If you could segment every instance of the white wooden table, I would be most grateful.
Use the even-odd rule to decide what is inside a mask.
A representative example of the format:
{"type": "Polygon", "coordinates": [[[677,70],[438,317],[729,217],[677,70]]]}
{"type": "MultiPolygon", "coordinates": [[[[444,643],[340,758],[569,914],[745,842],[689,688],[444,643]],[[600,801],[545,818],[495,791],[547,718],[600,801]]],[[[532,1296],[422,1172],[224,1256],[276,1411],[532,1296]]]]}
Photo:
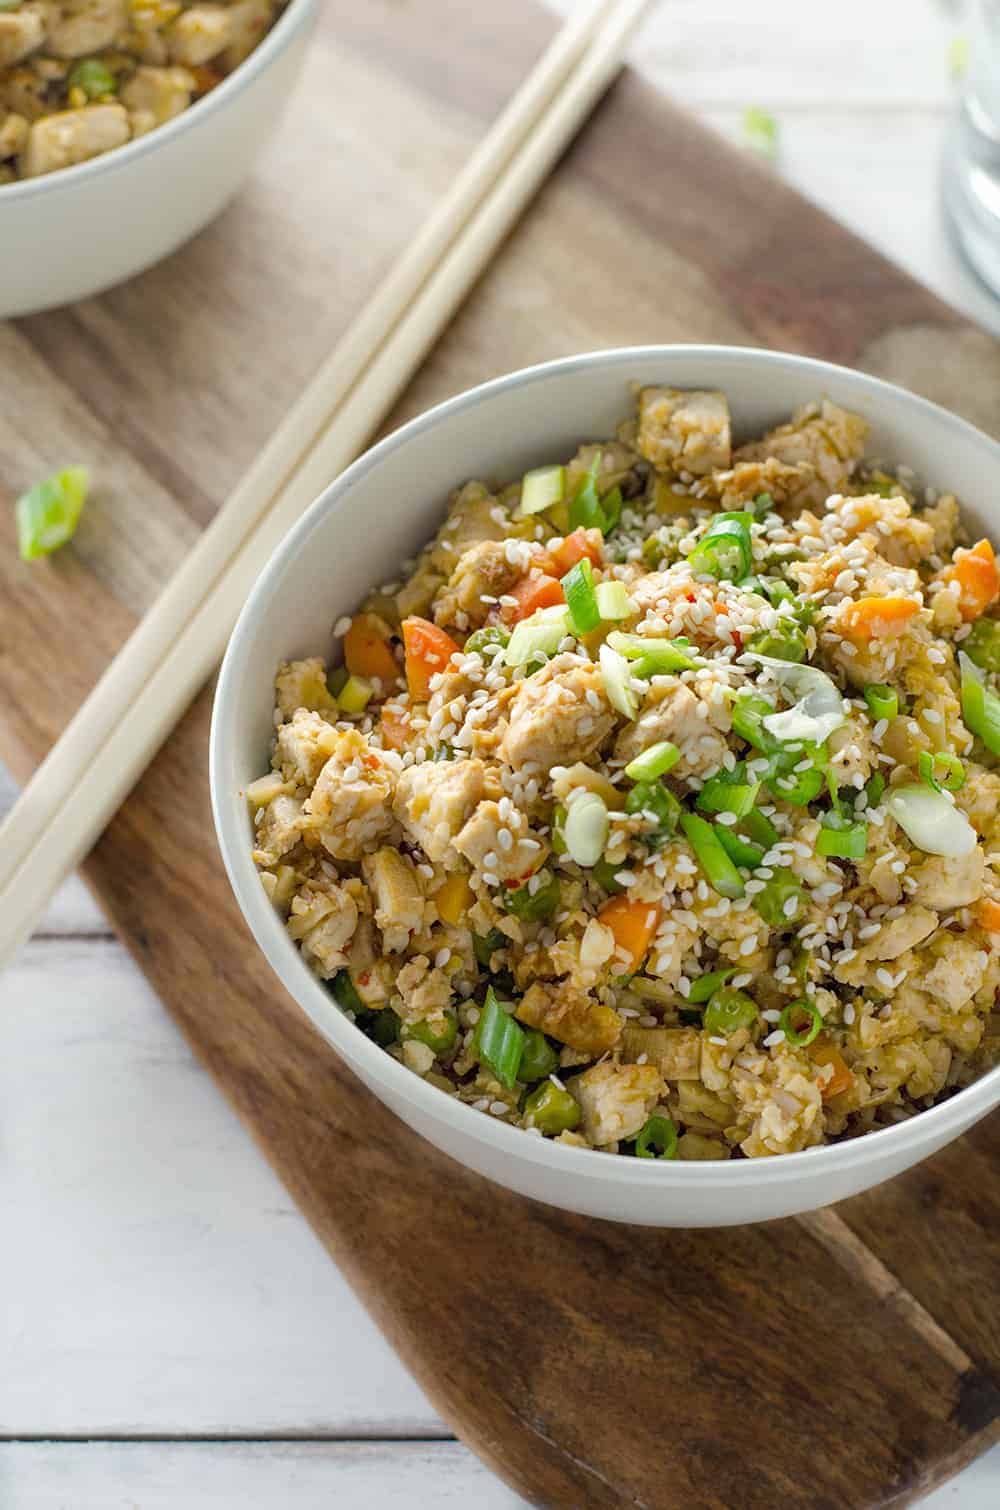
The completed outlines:
{"type": "MultiPolygon", "coordinates": [[[[5,976],[0,1001],[0,1276],[0,1505],[5,1510],[285,1510],[459,1506],[490,1510],[521,1504],[456,1443],[380,1337],[76,879],[63,887],[38,934],[5,976]]],[[[668,0],[634,51],[639,65],[736,140],[746,106],[760,104],[781,121],[780,172],[963,309],[1000,331],[1000,311],[956,260],[939,219],[937,192],[938,151],[953,99],[946,49],[962,23],[956,0],[843,0],[822,14],[799,0],[668,0]]],[[[1000,1501],[999,1448],[926,1501],[937,1510],[993,1510],[1000,1501]]],[[[13,800],[14,788],[0,773],[0,812],[13,800]]]]}

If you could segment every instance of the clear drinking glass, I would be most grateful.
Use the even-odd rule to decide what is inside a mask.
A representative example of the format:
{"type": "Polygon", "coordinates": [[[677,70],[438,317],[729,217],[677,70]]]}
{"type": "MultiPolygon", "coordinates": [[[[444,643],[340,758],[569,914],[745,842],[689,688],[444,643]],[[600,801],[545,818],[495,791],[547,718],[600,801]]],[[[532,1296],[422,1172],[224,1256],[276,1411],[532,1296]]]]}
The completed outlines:
{"type": "Polygon", "coordinates": [[[964,83],[958,116],[949,134],[944,158],[943,195],[946,212],[962,249],[977,272],[995,293],[1000,294],[1000,0],[972,0],[968,70],[964,83]]]}

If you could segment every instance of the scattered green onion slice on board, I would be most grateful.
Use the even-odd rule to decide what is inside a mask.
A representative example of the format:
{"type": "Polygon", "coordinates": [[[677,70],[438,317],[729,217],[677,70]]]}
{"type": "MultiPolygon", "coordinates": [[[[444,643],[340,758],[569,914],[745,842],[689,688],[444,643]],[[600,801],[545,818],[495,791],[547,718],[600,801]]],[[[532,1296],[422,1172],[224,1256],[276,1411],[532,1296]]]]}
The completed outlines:
{"type": "Polygon", "coordinates": [[[789,1004],[782,1010],[778,1025],[784,1034],[786,1042],[793,1047],[806,1047],[818,1037],[823,1025],[823,1019],[815,1003],[805,997],[789,1004]],[[808,1025],[802,1028],[795,1027],[795,1017],[800,1018],[804,1014],[809,1018],[808,1025]]]}
{"type": "Polygon", "coordinates": [[[75,532],[86,500],[89,484],[89,473],[84,466],[71,466],[36,484],[17,500],[15,511],[20,556],[22,560],[30,561],[51,553],[68,542],[75,532]]]}
{"type": "Polygon", "coordinates": [[[483,1007],[474,1033],[474,1043],[480,1059],[507,1089],[514,1090],[524,1049],[525,1031],[498,1001],[491,985],[487,990],[483,1007]]]}
{"type": "Polygon", "coordinates": [[[636,1137],[635,1146],[636,1157],[647,1158],[672,1159],[676,1157],[678,1142],[678,1131],[672,1119],[654,1113],[646,1122],[636,1137]]]}
{"type": "Polygon", "coordinates": [[[893,720],[899,713],[899,701],[897,692],[886,684],[870,684],[863,689],[863,696],[872,717],[876,722],[883,720],[893,720]]]}

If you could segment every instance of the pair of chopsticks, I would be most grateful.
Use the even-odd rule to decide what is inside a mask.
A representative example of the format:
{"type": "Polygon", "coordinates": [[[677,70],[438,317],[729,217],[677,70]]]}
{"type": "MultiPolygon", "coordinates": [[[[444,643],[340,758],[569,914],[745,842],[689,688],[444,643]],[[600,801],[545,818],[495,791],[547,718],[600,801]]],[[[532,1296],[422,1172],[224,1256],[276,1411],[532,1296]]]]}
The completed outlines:
{"type": "Polygon", "coordinates": [[[218,663],[243,603],[264,561],[315,497],[362,450],[620,68],[624,49],[652,0],[586,0],[567,20],[410,246],[284,420],[69,724],[0,826],[0,965],[30,935],[56,886],[83,858],[218,663]]]}

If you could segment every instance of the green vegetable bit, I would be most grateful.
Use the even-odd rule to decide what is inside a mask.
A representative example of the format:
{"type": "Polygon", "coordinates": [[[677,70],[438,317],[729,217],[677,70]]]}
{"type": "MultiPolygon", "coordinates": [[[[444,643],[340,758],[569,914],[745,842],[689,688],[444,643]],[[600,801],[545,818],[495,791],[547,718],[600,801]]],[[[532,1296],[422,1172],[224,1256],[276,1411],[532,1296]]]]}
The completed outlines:
{"type": "Polygon", "coordinates": [[[696,799],[696,806],[700,811],[732,814],[741,819],[753,809],[760,789],[760,782],[748,781],[745,763],[740,762],[731,770],[723,770],[705,782],[696,799]]]}
{"type": "Polygon", "coordinates": [[[454,1046],[457,1038],[458,1028],[457,1018],[454,1012],[448,1011],[444,1014],[443,1025],[433,1026],[431,1021],[424,1021],[403,1025],[400,1036],[403,1041],[414,1040],[423,1043],[439,1057],[449,1052],[454,1046]]]}
{"type": "Polygon", "coordinates": [[[16,505],[16,522],[21,560],[30,561],[51,553],[68,542],[75,533],[87,496],[89,485],[89,473],[84,466],[71,466],[38,483],[18,499],[16,505]]]}
{"type": "Polygon", "coordinates": [[[758,107],[750,107],[744,112],[743,123],[743,131],[748,146],[761,156],[772,161],[778,157],[780,133],[779,124],[773,115],[758,107]]]}
{"type": "Polygon", "coordinates": [[[585,557],[573,566],[561,582],[574,631],[580,636],[597,628],[601,621],[593,577],[593,569],[590,560],[585,557]]]}
{"type": "Polygon", "coordinates": [[[590,874],[606,892],[612,895],[620,893],[625,890],[624,886],[616,880],[617,873],[626,867],[621,863],[613,864],[602,858],[591,870],[590,874]]]}
{"type": "Polygon", "coordinates": [[[770,850],[780,839],[779,833],[767,816],[755,808],[744,816],[738,826],[738,832],[746,836],[756,844],[763,846],[764,850],[770,850]]]}
{"type": "Polygon", "coordinates": [[[934,790],[955,792],[961,789],[966,779],[964,766],[959,758],[949,751],[939,751],[933,752],[924,750],[919,753],[918,768],[921,779],[934,790]]]}
{"type": "Polygon", "coordinates": [[[541,1031],[533,1029],[524,1032],[524,1044],[517,1078],[524,1083],[533,1083],[547,1077],[556,1070],[559,1064],[559,1055],[541,1031]]]}
{"type": "Polygon", "coordinates": [[[823,816],[821,820],[822,825],[816,843],[816,851],[821,856],[854,860],[862,858],[866,854],[868,835],[868,824],[863,821],[850,821],[834,811],[823,816]]]}
{"type": "Polygon", "coordinates": [[[650,746],[625,767],[625,774],[631,780],[637,782],[654,781],[671,770],[681,757],[681,753],[677,746],[668,741],[660,741],[650,746]]]}
{"type": "Polygon", "coordinates": [[[722,987],[711,996],[703,1016],[703,1028],[708,1034],[728,1037],[740,1029],[752,1027],[757,1020],[757,1007],[752,998],[742,991],[729,987],[722,987]]]}
{"type": "Polygon", "coordinates": [[[784,868],[777,868],[771,878],[765,882],[764,889],[753,896],[753,905],[763,920],[774,928],[788,927],[797,917],[801,909],[802,886],[792,872],[784,868]],[[792,900],[795,904],[792,909],[787,906],[792,900]]]}
{"type": "Polygon", "coordinates": [[[714,516],[708,529],[687,557],[695,574],[706,574],[719,579],[738,581],[750,572],[752,565],[752,551],[750,525],[754,515],[748,511],[718,513],[714,516]]]}
{"type": "Polygon", "coordinates": [[[654,848],[658,848],[676,832],[678,821],[681,816],[681,805],[675,795],[660,783],[640,782],[632,788],[626,799],[625,810],[629,814],[648,813],[654,814],[658,824],[655,830],[641,835],[643,842],[654,848]]]}
{"type": "Polygon", "coordinates": [[[67,84],[70,89],[77,88],[83,91],[89,100],[95,100],[107,95],[116,93],[117,88],[116,79],[103,62],[95,58],[89,58],[78,61],[69,73],[67,84]]]}
{"type": "Polygon", "coordinates": [[[709,884],[721,895],[734,899],[744,896],[744,884],[739,872],[717,836],[717,830],[706,820],[695,814],[681,813],[680,822],[709,884]]]}
{"type": "Polygon", "coordinates": [[[523,921],[532,922],[544,921],[555,913],[560,903],[561,891],[559,881],[554,877],[541,884],[534,892],[530,891],[528,884],[507,893],[505,900],[505,908],[523,921]]]}
{"type": "Polygon", "coordinates": [[[525,474],[522,480],[521,501],[521,511],[525,516],[544,511],[562,501],[565,483],[565,469],[560,464],[535,469],[525,474]]]}
{"type": "Polygon", "coordinates": [[[474,1036],[474,1045],[481,1061],[508,1090],[514,1090],[524,1049],[525,1032],[510,1014],[499,1003],[492,987],[489,986],[474,1036]]]}
{"type": "Polygon", "coordinates": [[[694,1005],[707,1003],[728,981],[731,977],[737,973],[736,967],[729,967],[707,973],[692,982],[686,1001],[694,1005]]]}
{"type": "Polygon", "coordinates": [[[608,637],[609,646],[634,664],[630,668],[632,674],[643,679],[662,674],[672,674],[679,671],[697,668],[698,662],[691,654],[687,641],[649,638],[614,630],[608,637]]]}
{"type": "Polygon", "coordinates": [[[823,1019],[815,1003],[805,997],[788,1005],[782,1010],[778,1025],[784,1033],[786,1042],[793,1047],[806,1047],[818,1037],[823,1025],[823,1019]],[[808,1024],[800,1028],[795,1026],[796,1017],[800,1022],[804,1013],[808,1019],[808,1024]]]}
{"type": "Polygon", "coordinates": [[[465,653],[476,653],[486,660],[490,660],[509,644],[510,634],[501,625],[483,627],[470,635],[463,648],[465,653]]]}
{"type": "Polygon", "coordinates": [[[547,1079],[527,1096],[524,1108],[524,1126],[538,1128],[544,1135],[557,1136],[562,1132],[575,1130],[581,1119],[581,1112],[578,1103],[569,1091],[547,1079]]]}
{"type": "Polygon", "coordinates": [[[338,1005],[343,1009],[358,1014],[364,1013],[366,1009],[354,985],[349,970],[343,969],[329,982],[329,989],[338,1005]]]}
{"type": "Polygon", "coordinates": [[[806,806],[817,798],[824,788],[825,780],[823,771],[814,765],[802,771],[788,769],[789,760],[793,759],[798,763],[805,757],[801,754],[793,757],[785,755],[772,761],[772,769],[766,778],[770,791],[780,799],[798,806],[806,806]]]}
{"type": "Polygon", "coordinates": [[[498,929],[493,929],[485,936],[473,934],[473,950],[477,961],[484,969],[490,969],[493,953],[509,944],[509,939],[498,929]]]}
{"type": "Polygon", "coordinates": [[[784,618],[770,630],[763,630],[750,637],[746,648],[760,654],[788,662],[801,663],[807,658],[807,649],[805,635],[801,627],[794,620],[784,618]]]}
{"type": "Polygon", "coordinates": [[[970,668],[970,662],[962,657],[961,698],[963,719],[968,729],[977,736],[991,753],[1000,755],[1000,700],[970,668]]]}
{"type": "Polygon", "coordinates": [[[987,672],[1000,672],[1000,621],[990,618],[980,618],[974,622],[969,633],[961,643],[961,648],[973,663],[987,672]]]}
{"type": "Polygon", "coordinates": [[[899,701],[897,692],[886,684],[870,684],[863,689],[863,696],[872,717],[876,722],[883,720],[893,720],[899,713],[899,701]]]}
{"type": "Polygon", "coordinates": [[[730,827],[718,824],[715,829],[716,835],[729,856],[738,867],[754,869],[763,861],[765,850],[761,846],[749,841],[730,827]]]}
{"type": "Polygon", "coordinates": [[[659,1114],[653,1114],[645,1123],[635,1140],[635,1153],[638,1158],[674,1159],[677,1155],[678,1141],[678,1130],[672,1119],[659,1114]]]}

